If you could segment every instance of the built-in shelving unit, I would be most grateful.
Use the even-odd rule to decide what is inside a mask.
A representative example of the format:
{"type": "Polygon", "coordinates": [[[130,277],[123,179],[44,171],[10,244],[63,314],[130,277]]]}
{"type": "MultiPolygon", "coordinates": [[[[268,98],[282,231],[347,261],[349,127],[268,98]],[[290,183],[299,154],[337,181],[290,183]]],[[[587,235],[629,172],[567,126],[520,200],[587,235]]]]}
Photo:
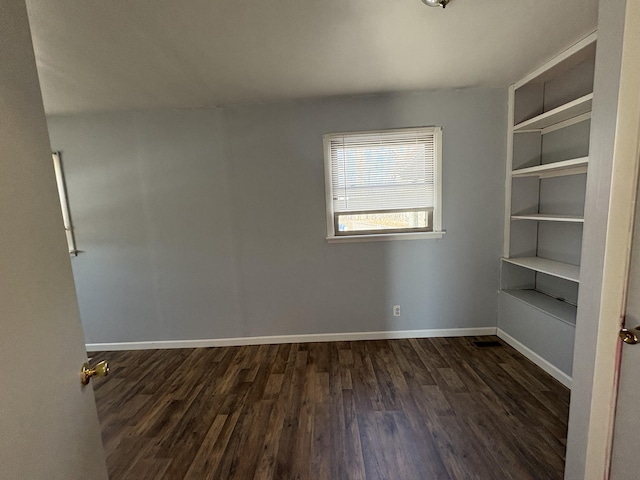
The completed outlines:
{"type": "Polygon", "coordinates": [[[511,87],[509,103],[509,146],[506,177],[505,240],[502,260],[498,328],[499,334],[515,347],[528,352],[548,371],[559,371],[557,379],[564,381],[571,376],[577,302],[580,277],[580,257],[584,219],[584,199],[589,161],[589,144],[596,38],[594,33],[511,87]]]}

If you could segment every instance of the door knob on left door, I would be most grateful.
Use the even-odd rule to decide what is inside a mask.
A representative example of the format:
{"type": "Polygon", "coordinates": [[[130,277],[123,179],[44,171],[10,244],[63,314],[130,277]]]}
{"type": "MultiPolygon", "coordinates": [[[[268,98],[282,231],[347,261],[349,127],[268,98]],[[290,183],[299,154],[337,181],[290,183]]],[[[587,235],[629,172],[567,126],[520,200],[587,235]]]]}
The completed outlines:
{"type": "Polygon", "coordinates": [[[104,377],[109,374],[109,367],[107,361],[101,361],[92,368],[89,368],[89,363],[84,363],[82,367],[81,374],[81,381],[83,385],[87,385],[90,381],[93,376],[104,377]]]}

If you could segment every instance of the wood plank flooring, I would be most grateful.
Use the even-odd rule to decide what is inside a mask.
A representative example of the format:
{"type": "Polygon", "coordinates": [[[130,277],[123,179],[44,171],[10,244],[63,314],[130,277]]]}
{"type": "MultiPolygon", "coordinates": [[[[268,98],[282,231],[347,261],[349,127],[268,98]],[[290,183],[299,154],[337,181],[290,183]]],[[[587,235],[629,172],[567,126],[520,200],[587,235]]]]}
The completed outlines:
{"type": "Polygon", "coordinates": [[[205,479],[278,480],[297,479],[330,480],[497,479],[538,480],[562,478],[570,392],[507,345],[479,348],[472,342],[496,337],[419,339],[271,345],[199,349],[159,350],[92,353],[93,361],[108,359],[112,374],[93,383],[111,480],[128,479],[205,479]]]}

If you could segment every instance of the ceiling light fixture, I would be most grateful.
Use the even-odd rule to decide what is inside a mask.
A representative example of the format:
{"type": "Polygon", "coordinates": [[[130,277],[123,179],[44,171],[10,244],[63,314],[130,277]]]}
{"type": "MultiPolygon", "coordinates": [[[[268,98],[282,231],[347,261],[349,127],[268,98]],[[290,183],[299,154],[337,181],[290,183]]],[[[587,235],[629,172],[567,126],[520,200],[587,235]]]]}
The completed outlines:
{"type": "Polygon", "coordinates": [[[428,6],[433,7],[440,7],[445,8],[451,0],[422,0],[423,3],[428,6]]]}

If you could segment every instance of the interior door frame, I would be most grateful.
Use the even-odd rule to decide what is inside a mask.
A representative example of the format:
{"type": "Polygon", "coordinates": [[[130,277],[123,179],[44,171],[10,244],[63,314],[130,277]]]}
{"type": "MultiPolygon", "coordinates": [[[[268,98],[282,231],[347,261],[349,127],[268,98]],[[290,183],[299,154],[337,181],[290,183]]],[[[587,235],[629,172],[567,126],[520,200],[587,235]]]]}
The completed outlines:
{"type": "Polygon", "coordinates": [[[624,322],[631,249],[638,187],[638,174],[640,167],[640,67],[640,0],[627,0],[623,38],[623,48],[613,156],[610,198],[604,258],[604,265],[598,326],[592,396],[587,443],[585,478],[601,480],[609,477],[622,345],[618,333],[624,322]]]}

